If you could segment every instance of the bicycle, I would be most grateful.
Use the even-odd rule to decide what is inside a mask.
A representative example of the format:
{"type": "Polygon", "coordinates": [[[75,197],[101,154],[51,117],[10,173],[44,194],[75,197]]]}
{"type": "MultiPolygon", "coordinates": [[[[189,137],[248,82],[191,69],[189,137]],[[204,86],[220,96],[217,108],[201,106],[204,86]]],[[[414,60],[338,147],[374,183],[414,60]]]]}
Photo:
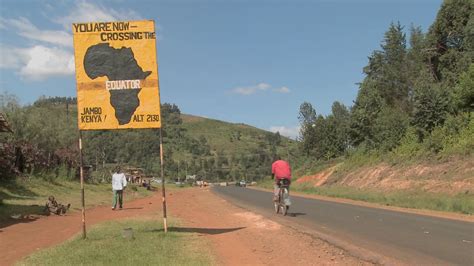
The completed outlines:
{"type": "Polygon", "coordinates": [[[281,211],[281,212],[285,217],[287,214],[288,210],[291,203],[289,196],[289,188],[290,182],[288,179],[284,178],[285,179],[281,179],[276,183],[279,187],[278,197],[278,201],[274,202],[274,207],[277,214],[281,211]]]}

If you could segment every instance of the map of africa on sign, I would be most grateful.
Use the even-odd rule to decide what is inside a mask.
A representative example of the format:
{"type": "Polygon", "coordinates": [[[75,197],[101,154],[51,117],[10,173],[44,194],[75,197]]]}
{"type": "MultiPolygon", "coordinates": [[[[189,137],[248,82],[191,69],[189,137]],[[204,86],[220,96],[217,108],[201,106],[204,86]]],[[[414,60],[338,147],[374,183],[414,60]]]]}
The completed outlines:
{"type": "Polygon", "coordinates": [[[161,127],[161,122],[155,38],[154,21],[132,21],[130,22],[115,22],[83,23],[73,24],[77,88],[78,96],[78,125],[81,130],[139,128],[156,128],[161,127]]]}
{"type": "Polygon", "coordinates": [[[108,83],[113,85],[108,88],[110,95],[110,103],[115,110],[115,116],[120,125],[129,123],[135,111],[140,104],[138,95],[141,90],[141,86],[133,86],[139,82],[134,83],[133,80],[143,80],[151,74],[151,71],[143,72],[141,67],[137,63],[132,50],[129,48],[123,48],[117,49],[110,47],[108,43],[101,43],[88,48],[84,58],[84,68],[87,75],[92,79],[103,76],[107,77],[109,81],[117,81],[108,83]]]}

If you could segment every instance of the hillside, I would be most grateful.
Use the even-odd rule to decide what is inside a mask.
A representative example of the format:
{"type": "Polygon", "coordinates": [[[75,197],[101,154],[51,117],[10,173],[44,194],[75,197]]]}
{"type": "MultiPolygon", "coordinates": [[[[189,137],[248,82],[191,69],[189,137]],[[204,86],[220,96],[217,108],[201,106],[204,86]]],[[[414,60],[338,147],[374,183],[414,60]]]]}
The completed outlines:
{"type": "MultiPolygon", "coordinates": [[[[256,180],[268,176],[270,164],[277,154],[285,158],[291,155],[294,159],[298,152],[296,142],[280,135],[242,124],[236,124],[189,115],[181,114],[178,105],[164,103],[161,108],[163,123],[163,142],[165,166],[165,177],[172,180],[185,179],[187,175],[195,175],[212,181],[245,179],[256,180]]],[[[77,178],[79,162],[77,119],[77,106],[74,98],[46,97],[40,98],[32,105],[20,106],[12,95],[6,95],[0,111],[4,112],[14,132],[0,135],[2,152],[0,156],[1,165],[0,170],[1,177],[24,175],[38,175],[56,178],[77,178]]],[[[108,176],[109,168],[116,164],[143,168],[147,174],[159,175],[160,169],[159,131],[155,129],[145,129],[141,130],[83,131],[84,163],[91,170],[92,178],[96,177],[100,180],[108,176]]]]}
{"type": "Polygon", "coordinates": [[[268,148],[265,143],[279,142],[276,146],[276,152],[287,158],[287,153],[296,154],[296,142],[283,136],[277,136],[273,133],[244,124],[240,123],[233,123],[207,118],[185,114],[182,114],[181,117],[183,122],[182,127],[193,137],[204,136],[207,140],[210,146],[211,150],[215,152],[220,151],[229,156],[237,154],[245,154],[249,155],[263,151],[268,148]]]}
{"type": "Polygon", "coordinates": [[[382,192],[407,191],[418,191],[454,195],[459,194],[474,195],[474,157],[472,156],[453,158],[449,160],[439,161],[429,161],[427,160],[414,163],[396,164],[391,164],[383,162],[372,165],[351,166],[344,162],[335,164],[315,174],[303,176],[296,181],[297,183],[315,187],[345,186],[360,189],[376,190],[382,192]]]}

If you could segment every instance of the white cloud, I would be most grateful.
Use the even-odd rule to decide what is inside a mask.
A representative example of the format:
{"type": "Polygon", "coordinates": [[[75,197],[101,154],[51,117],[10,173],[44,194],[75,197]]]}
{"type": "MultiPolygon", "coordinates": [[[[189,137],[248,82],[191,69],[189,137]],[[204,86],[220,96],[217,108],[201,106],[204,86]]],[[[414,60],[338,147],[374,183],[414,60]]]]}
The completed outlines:
{"type": "Polygon", "coordinates": [[[293,127],[277,126],[271,126],[269,130],[274,133],[278,132],[282,135],[290,138],[295,139],[299,136],[300,127],[298,126],[293,127]]]}
{"type": "Polygon", "coordinates": [[[71,12],[66,16],[57,18],[52,20],[62,25],[65,29],[70,30],[72,26],[72,23],[87,22],[121,21],[128,20],[136,20],[141,19],[138,13],[134,11],[129,9],[125,11],[121,10],[116,10],[112,8],[106,8],[100,5],[85,1],[77,1],[71,12]]]}
{"type": "MultiPolygon", "coordinates": [[[[73,22],[87,22],[106,21],[129,20],[140,19],[140,16],[134,10],[116,10],[112,8],[106,8],[100,5],[85,1],[76,1],[73,5],[68,15],[61,17],[54,17],[50,20],[62,26],[65,30],[58,30],[40,29],[28,19],[23,17],[11,19],[0,18],[0,30],[9,30],[24,38],[35,41],[30,47],[22,48],[0,44],[0,68],[6,68],[16,70],[22,78],[30,80],[42,80],[53,76],[70,75],[74,74],[74,58],[72,48],[72,39],[71,28],[73,22]]],[[[44,9],[50,9],[54,7],[45,5],[44,9]]]]}
{"type": "Polygon", "coordinates": [[[39,45],[34,46],[30,48],[17,48],[7,47],[2,45],[0,48],[1,50],[1,61],[0,68],[7,68],[17,70],[22,78],[29,80],[42,80],[52,76],[70,75],[74,73],[74,58],[72,52],[60,48],[54,47],[51,48],[39,45]]]}
{"type": "Polygon", "coordinates": [[[241,87],[234,88],[232,91],[235,93],[243,95],[249,95],[254,94],[259,91],[264,91],[270,88],[272,86],[266,83],[260,83],[258,84],[253,86],[241,87]]]}
{"type": "Polygon", "coordinates": [[[27,60],[27,56],[23,51],[23,49],[21,49],[0,44],[0,68],[11,69],[19,69],[27,60]]]}
{"type": "MultiPolygon", "coordinates": [[[[16,19],[2,19],[2,24],[7,25],[19,35],[28,39],[44,42],[67,47],[72,47],[72,35],[64,31],[44,30],[40,30],[34,25],[26,18],[22,17],[16,19]]],[[[6,28],[5,26],[2,28],[6,28]]]]}
{"type": "MultiPolygon", "coordinates": [[[[232,89],[232,92],[237,94],[246,95],[251,95],[256,93],[260,91],[265,91],[271,89],[272,87],[270,84],[266,83],[260,83],[258,84],[253,86],[239,87],[232,89]]],[[[272,89],[272,91],[280,93],[289,93],[290,91],[289,87],[284,86],[283,87],[277,88],[272,89]]]]}
{"type": "Polygon", "coordinates": [[[43,79],[49,76],[68,75],[74,74],[74,57],[72,53],[68,51],[53,47],[54,48],[50,48],[42,46],[35,46],[31,48],[26,50],[28,57],[28,61],[25,66],[20,69],[20,74],[24,77],[31,79],[43,79]]]}
{"type": "Polygon", "coordinates": [[[288,87],[284,86],[279,88],[274,89],[275,92],[282,93],[290,93],[291,91],[288,87]]]}

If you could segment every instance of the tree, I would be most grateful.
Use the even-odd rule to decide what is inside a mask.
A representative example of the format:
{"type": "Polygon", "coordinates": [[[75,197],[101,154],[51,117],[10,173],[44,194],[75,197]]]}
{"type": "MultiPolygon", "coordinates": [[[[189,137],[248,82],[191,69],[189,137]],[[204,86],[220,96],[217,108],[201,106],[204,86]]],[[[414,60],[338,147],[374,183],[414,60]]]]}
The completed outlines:
{"type": "Polygon", "coordinates": [[[412,125],[414,125],[420,141],[437,126],[442,124],[446,118],[446,117],[449,112],[449,100],[450,98],[446,90],[443,90],[440,84],[431,82],[431,78],[426,72],[423,79],[422,76],[418,81],[414,93],[414,107],[412,117],[412,125]]]}
{"type": "Polygon", "coordinates": [[[384,41],[381,46],[383,60],[381,66],[381,71],[382,75],[375,77],[371,77],[376,83],[376,87],[380,92],[381,97],[385,100],[388,105],[393,106],[401,106],[404,110],[408,110],[409,107],[408,102],[409,91],[406,44],[406,37],[403,31],[403,27],[399,23],[395,24],[392,23],[385,35],[384,41]]]}
{"type": "Polygon", "coordinates": [[[343,104],[337,101],[332,104],[332,114],[328,120],[330,119],[330,122],[328,122],[334,130],[330,135],[334,138],[333,143],[335,154],[338,156],[343,154],[350,145],[349,126],[350,128],[350,113],[347,107],[343,104]]]}
{"type": "Polygon", "coordinates": [[[437,80],[442,82],[446,88],[454,88],[460,73],[466,71],[473,59],[474,38],[472,34],[474,31],[474,23],[472,18],[472,14],[474,9],[474,2],[471,0],[450,0],[444,2],[441,7],[434,22],[430,28],[427,36],[429,43],[429,48],[431,52],[429,58],[437,80]]]}
{"type": "Polygon", "coordinates": [[[313,126],[316,121],[316,111],[309,102],[305,102],[300,105],[300,109],[298,119],[300,122],[300,139],[302,144],[302,148],[304,152],[308,154],[314,147],[315,136],[313,126]]]}
{"type": "Polygon", "coordinates": [[[350,125],[350,134],[353,146],[357,146],[364,144],[369,147],[375,147],[374,143],[376,142],[374,135],[373,123],[377,118],[384,105],[385,105],[382,97],[371,81],[366,79],[362,84],[351,112],[350,125]]]}
{"type": "Polygon", "coordinates": [[[305,102],[300,105],[299,116],[298,114],[298,119],[302,125],[309,125],[313,124],[316,119],[316,112],[312,105],[310,103],[306,102],[305,102]]]}
{"type": "Polygon", "coordinates": [[[414,84],[420,75],[422,71],[429,72],[428,56],[426,51],[427,45],[426,38],[420,27],[411,26],[410,33],[410,48],[408,49],[407,56],[408,77],[409,93],[409,100],[412,105],[413,98],[414,84]]]}
{"type": "Polygon", "coordinates": [[[181,112],[178,106],[174,104],[164,103],[161,106],[161,110],[162,118],[165,124],[168,125],[177,125],[182,124],[181,113],[181,112]]]}
{"type": "Polygon", "coordinates": [[[461,75],[459,83],[455,90],[456,104],[458,109],[462,111],[474,112],[474,63],[470,65],[470,66],[467,72],[461,75]]]}
{"type": "Polygon", "coordinates": [[[395,107],[384,106],[374,122],[373,129],[374,139],[374,143],[375,147],[381,151],[385,152],[390,151],[399,145],[401,140],[405,134],[409,124],[409,115],[401,110],[395,107]]]}

